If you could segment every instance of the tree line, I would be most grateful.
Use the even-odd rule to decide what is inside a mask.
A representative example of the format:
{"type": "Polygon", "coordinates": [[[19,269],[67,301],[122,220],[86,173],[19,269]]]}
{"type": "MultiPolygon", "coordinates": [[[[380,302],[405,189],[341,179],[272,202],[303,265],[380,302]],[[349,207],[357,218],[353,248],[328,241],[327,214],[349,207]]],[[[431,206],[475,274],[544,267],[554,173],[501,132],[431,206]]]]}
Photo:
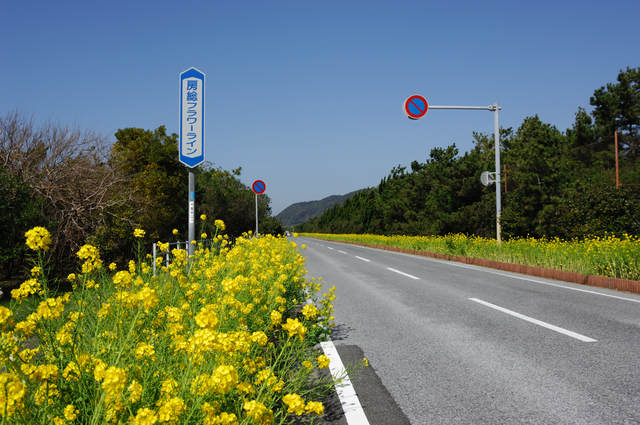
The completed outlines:
{"type": "MultiPolygon", "coordinates": [[[[616,83],[610,83],[596,90],[590,100],[593,110],[590,114],[579,107],[573,126],[563,133],[554,126],[543,122],[536,116],[526,118],[517,130],[500,128],[502,169],[501,178],[502,215],[500,220],[503,238],[534,236],[539,237],[570,239],[593,235],[622,234],[640,235],[640,170],[638,166],[640,151],[640,68],[620,70],[616,83]],[[615,134],[618,140],[619,188],[616,179],[615,134]]],[[[413,161],[409,168],[398,165],[377,186],[360,192],[341,206],[337,205],[296,229],[301,232],[424,235],[443,235],[449,233],[462,233],[490,238],[496,238],[496,198],[494,185],[485,187],[479,182],[482,171],[495,171],[495,151],[493,135],[473,133],[474,148],[461,155],[455,144],[445,148],[434,148],[425,162],[413,161]]]]}
{"type": "MultiPolygon", "coordinates": [[[[145,242],[186,240],[188,213],[188,168],[179,162],[178,134],[167,134],[164,125],[152,131],[138,128],[123,128],[115,134],[115,142],[95,131],[53,122],[37,125],[20,110],[0,116],[0,255],[0,280],[24,273],[26,249],[24,234],[31,227],[42,226],[50,230],[53,241],[49,255],[52,266],[62,270],[74,266],[76,259],[75,253],[86,243],[99,247],[104,262],[123,261],[132,257],[134,245],[133,230],[140,227],[146,231],[145,242]],[[178,237],[172,234],[173,229],[178,229],[178,237]]],[[[202,226],[210,233],[214,218],[224,220],[228,236],[237,236],[255,228],[255,196],[250,188],[240,182],[241,167],[230,172],[207,163],[195,168],[197,217],[205,213],[211,221],[197,224],[198,235],[202,226]]],[[[284,233],[280,222],[271,217],[270,198],[263,194],[259,199],[258,212],[261,233],[284,233]]]]}

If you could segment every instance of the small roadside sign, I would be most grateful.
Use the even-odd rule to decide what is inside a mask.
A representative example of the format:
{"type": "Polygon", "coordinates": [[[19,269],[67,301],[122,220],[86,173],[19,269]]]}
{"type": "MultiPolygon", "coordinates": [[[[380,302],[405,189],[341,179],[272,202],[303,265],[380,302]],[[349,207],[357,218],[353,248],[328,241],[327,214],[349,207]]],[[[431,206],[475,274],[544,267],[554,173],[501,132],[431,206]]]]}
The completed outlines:
{"type": "Polygon", "coordinates": [[[416,120],[424,116],[428,111],[429,106],[427,100],[423,96],[419,95],[412,95],[404,101],[403,106],[403,111],[407,117],[411,119],[416,120]]]}
{"type": "Polygon", "coordinates": [[[262,180],[256,180],[252,185],[252,189],[256,195],[264,193],[266,189],[266,185],[265,184],[262,180]]]}
{"type": "Polygon", "coordinates": [[[193,67],[180,74],[180,99],[179,110],[180,114],[179,155],[179,160],[188,167],[193,168],[204,162],[204,119],[205,75],[193,67]]]}

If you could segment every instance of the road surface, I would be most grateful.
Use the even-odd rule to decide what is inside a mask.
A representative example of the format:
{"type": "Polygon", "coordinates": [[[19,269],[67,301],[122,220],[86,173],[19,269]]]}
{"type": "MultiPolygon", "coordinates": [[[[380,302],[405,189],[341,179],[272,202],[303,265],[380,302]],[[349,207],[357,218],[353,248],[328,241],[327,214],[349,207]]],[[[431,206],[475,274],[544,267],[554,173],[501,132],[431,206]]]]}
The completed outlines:
{"type": "MultiPolygon", "coordinates": [[[[321,276],[325,291],[336,285],[334,345],[359,347],[384,386],[412,424],[617,424],[640,423],[640,297],[636,295],[488,269],[464,264],[300,237],[295,240],[307,260],[308,278],[321,276]]],[[[375,423],[375,408],[363,404],[371,423],[375,423]]],[[[355,388],[361,394],[368,388],[355,388]]]]}

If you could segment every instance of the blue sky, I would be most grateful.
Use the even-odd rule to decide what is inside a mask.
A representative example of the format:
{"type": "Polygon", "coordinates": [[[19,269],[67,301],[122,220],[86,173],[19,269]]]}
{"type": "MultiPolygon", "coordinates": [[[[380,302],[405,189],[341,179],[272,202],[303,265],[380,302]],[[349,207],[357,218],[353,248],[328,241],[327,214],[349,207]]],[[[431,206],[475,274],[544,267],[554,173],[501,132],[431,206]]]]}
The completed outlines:
{"type": "Polygon", "coordinates": [[[472,131],[493,134],[493,112],[432,110],[419,121],[408,120],[402,112],[402,102],[410,95],[421,94],[433,105],[484,106],[499,102],[501,127],[519,127],[525,118],[534,115],[564,131],[572,125],[579,106],[590,111],[589,100],[595,89],[615,80],[620,69],[640,67],[639,28],[640,2],[634,1],[338,1],[100,1],[4,1],[0,7],[0,114],[19,109],[42,121],[76,122],[112,137],[119,128],[136,127],[152,130],[164,124],[170,133],[178,133],[179,73],[193,66],[206,74],[206,160],[228,170],[242,166],[241,180],[249,186],[256,178],[265,181],[275,215],[294,202],[315,200],[376,185],[394,166],[426,161],[432,148],[456,144],[462,153],[472,148],[472,131]]]}

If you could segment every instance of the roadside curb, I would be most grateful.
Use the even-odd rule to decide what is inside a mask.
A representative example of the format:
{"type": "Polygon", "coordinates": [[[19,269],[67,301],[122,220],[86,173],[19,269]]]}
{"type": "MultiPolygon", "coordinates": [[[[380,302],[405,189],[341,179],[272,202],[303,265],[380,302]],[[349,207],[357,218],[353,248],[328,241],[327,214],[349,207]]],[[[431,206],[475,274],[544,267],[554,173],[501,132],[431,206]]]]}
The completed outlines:
{"type": "Polygon", "coordinates": [[[562,281],[597,287],[606,288],[640,294],[640,281],[621,279],[595,275],[584,275],[580,273],[549,269],[539,267],[474,258],[470,257],[454,256],[446,254],[442,254],[385,246],[372,245],[354,242],[338,241],[330,241],[396,252],[404,253],[473,265],[517,273],[552,279],[562,281]]]}

